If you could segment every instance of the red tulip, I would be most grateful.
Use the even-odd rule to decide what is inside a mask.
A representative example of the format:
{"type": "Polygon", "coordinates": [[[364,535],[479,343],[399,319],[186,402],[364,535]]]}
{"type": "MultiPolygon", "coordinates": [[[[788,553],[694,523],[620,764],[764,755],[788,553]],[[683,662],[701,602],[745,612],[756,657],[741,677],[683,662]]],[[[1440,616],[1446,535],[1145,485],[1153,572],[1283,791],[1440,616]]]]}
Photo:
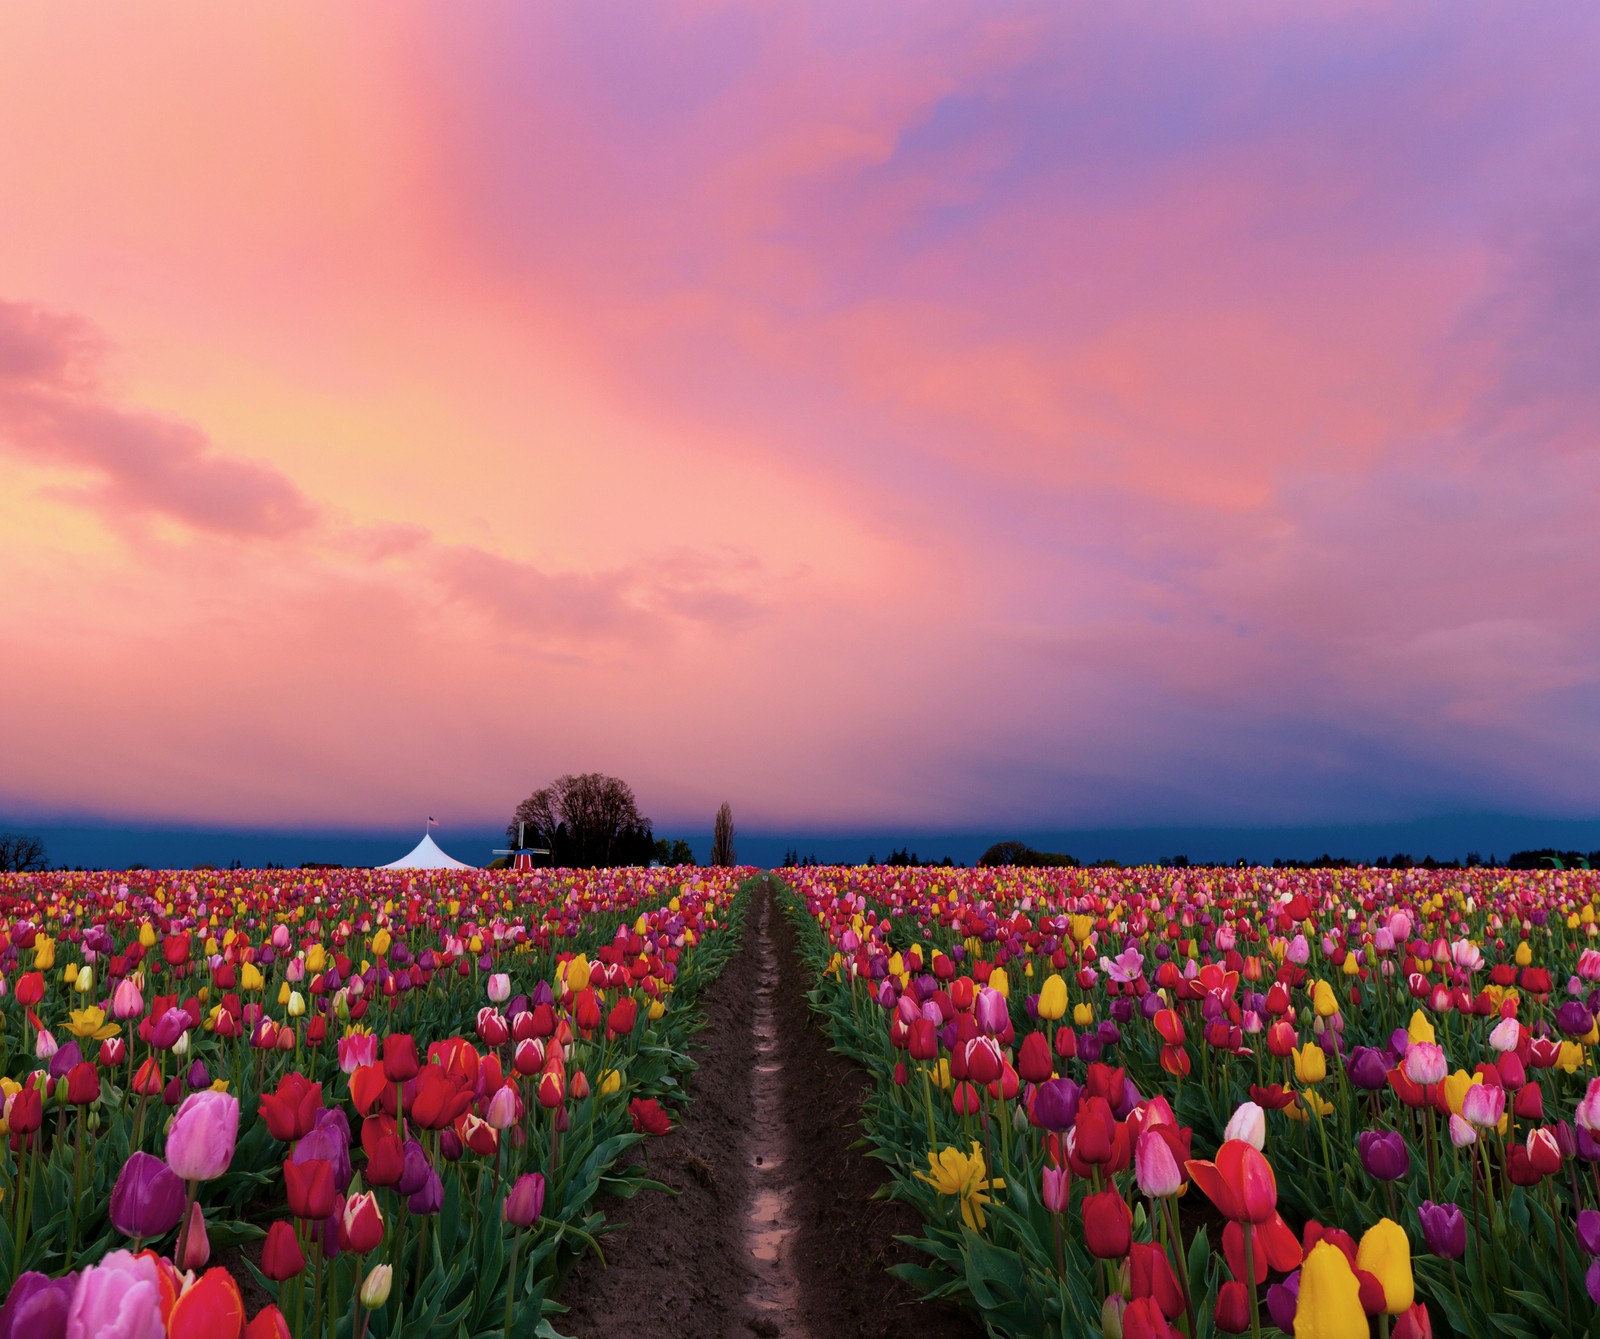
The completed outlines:
{"type": "Polygon", "coordinates": [[[1148,1243],[1133,1243],[1130,1252],[1130,1280],[1133,1299],[1153,1298],[1166,1318],[1175,1319],[1184,1312],[1183,1296],[1166,1251],[1159,1245],[1148,1243]]]}
{"type": "Polygon", "coordinates": [[[635,1131],[655,1136],[665,1135],[671,1128],[670,1119],[661,1108],[656,1098],[644,1099],[636,1098],[629,1102],[629,1111],[635,1131]]]}
{"type": "Polygon", "coordinates": [[[1023,1081],[1036,1084],[1050,1079],[1054,1074],[1053,1061],[1049,1045],[1043,1033],[1033,1032],[1024,1037],[1019,1050],[1016,1069],[1019,1076],[1023,1081]]]}
{"type": "Polygon", "coordinates": [[[311,1083],[303,1074],[296,1072],[284,1076],[275,1092],[261,1094],[259,1112],[264,1119],[273,1138],[290,1143],[304,1136],[314,1127],[316,1116],[322,1105],[322,1085],[311,1083]]]}
{"type": "Polygon", "coordinates": [[[391,1083],[402,1083],[416,1076],[420,1068],[415,1040],[410,1033],[391,1033],[383,1039],[383,1075],[391,1083]]]}
{"type": "Polygon", "coordinates": [[[287,1221],[279,1219],[270,1224],[263,1247],[261,1269],[266,1278],[279,1282],[298,1276],[305,1269],[306,1261],[295,1232],[287,1221]]]}
{"type": "Polygon", "coordinates": [[[98,1068],[91,1062],[81,1062],[72,1066],[66,1077],[66,1100],[70,1105],[87,1106],[98,1100],[101,1090],[98,1068]]]}
{"type": "Polygon", "coordinates": [[[292,1339],[291,1332],[285,1318],[276,1306],[268,1304],[251,1320],[244,1330],[243,1339],[292,1339]]]}
{"type": "Polygon", "coordinates": [[[382,1243],[384,1227],[382,1215],[375,1194],[367,1192],[348,1197],[339,1213],[338,1234],[341,1249],[357,1254],[363,1254],[376,1248],[382,1243]]]}
{"type": "Polygon", "coordinates": [[[323,1159],[308,1159],[298,1163],[292,1161],[284,1163],[284,1174],[290,1211],[295,1217],[311,1221],[321,1221],[334,1212],[336,1189],[332,1164],[323,1159]]]}
{"type": "Polygon", "coordinates": [[[1119,1192],[1113,1189],[1086,1196],[1082,1208],[1086,1248],[1096,1257],[1102,1259],[1118,1259],[1128,1254],[1131,1243],[1132,1217],[1131,1210],[1119,1192]]]}
{"type": "Polygon", "coordinates": [[[206,1271],[199,1280],[181,1292],[174,1303],[167,1320],[167,1339],[232,1339],[244,1330],[245,1310],[239,1286],[227,1269],[216,1267],[206,1271]]]}
{"type": "Polygon", "coordinates": [[[638,1008],[636,1000],[630,996],[619,1001],[611,1010],[607,1018],[607,1037],[612,1039],[631,1034],[637,1021],[638,1008]]]}
{"type": "Polygon", "coordinates": [[[1121,1329],[1122,1339],[1176,1339],[1178,1332],[1173,1329],[1153,1299],[1136,1297],[1124,1308],[1121,1319],[1121,1329]]]}
{"type": "Polygon", "coordinates": [[[1214,1314],[1215,1322],[1218,1329],[1226,1333],[1238,1334],[1250,1329],[1251,1319],[1249,1294],[1245,1284],[1237,1280],[1223,1282],[1219,1291],[1214,1314]]]}
{"type": "Polygon", "coordinates": [[[1215,1161],[1191,1160],[1186,1164],[1190,1176],[1224,1216],[1234,1221],[1266,1222],[1276,1214],[1276,1182],[1270,1163],[1251,1145],[1239,1140],[1229,1140],[1223,1144],[1215,1161]]]}

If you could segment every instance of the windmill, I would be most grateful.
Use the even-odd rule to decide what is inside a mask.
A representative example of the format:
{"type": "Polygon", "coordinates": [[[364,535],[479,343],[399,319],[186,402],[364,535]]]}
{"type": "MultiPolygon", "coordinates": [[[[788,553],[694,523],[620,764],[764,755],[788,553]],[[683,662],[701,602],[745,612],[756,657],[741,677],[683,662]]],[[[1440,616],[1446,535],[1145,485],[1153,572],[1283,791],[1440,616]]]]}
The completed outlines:
{"type": "Polygon", "coordinates": [[[496,849],[493,854],[511,857],[509,868],[516,871],[531,871],[533,867],[532,856],[537,855],[549,856],[552,852],[547,848],[526,848],[525,843],[525,823],[518,822],[518,843],[515,849],[496,849]]]}

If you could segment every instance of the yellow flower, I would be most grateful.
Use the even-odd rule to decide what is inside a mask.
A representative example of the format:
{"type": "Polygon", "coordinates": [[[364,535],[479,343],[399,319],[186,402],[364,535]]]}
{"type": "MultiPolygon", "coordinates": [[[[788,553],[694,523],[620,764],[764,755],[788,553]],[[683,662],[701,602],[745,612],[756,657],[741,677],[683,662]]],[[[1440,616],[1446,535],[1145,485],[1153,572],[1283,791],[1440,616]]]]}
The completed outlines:
{"type": "Polygon", "coordinates": [[[1008,975],[1003,968],[995,968],[991,973],[988,983],[989,987],[997,992],[1003,997],[1009,999],[1010,988],[1008,975]]]}
{"type": "Polygon", "coordinates": [[[314,974],[324,971],[327,964],[327,956],[324,947],[320,944],[314,944],[306,952],[305,961],[306,970],[314,974]]]}
{"type": "Polygon", "coordinates": [[[102,1040],[117,1035],[119,1028],[115,1023],[107,1023],[103,1010],[94,1005],[86,1008],[72,1011],[66,1030],[72,1035],[82,1040],[102,1040]]]}
{"type": "Polygon", "coordinates": [[[565,986],[575,994],[587,988],[590,980],[591,972],[586,957],[582,954],[578,954],[566,963],[563,970],[558,968],[558,977],[564,978],[565,986]]]}
{"type": "Polygon", "coordinates": [[[1579,1044],[1570,1040],[1563,1040],[1560,1045],[1556,1061],[1556,1067],[1568,1074],[1576,1072],[1583,1062],[1583,1050],[1579,1044]]]}
{"type": "Polygon", "coordinates": [[[1292,1050],[1296,1080],[1304,1084],[1315,1084],[1324,1080],[1327,1074],[1325,1054],[1320,1046],[1313,1042],[1308,1042],[1303,1046],[1292,1050]]]}
{"type": "Polygon", "coordinates": [[[1089,1026],[1094,1020],[1094,1010],[1092,1004],[1085,1002],[1081,1002],[1074,1007],[1073,1013],[1074,1025],[1081,1027],[1089,1026]]]}
{"type": "Polygon", "coordinates": [[[1357,1263],[1359,1268],[1374,1275],[1383,1287],[1386,1313],[1392,1316],[1402,1314],[1413,1304],[1415,1292],[1408,1239],[1403,1229],[1391,1219],[1383,1218],[1362,1236],[1358,1249],[1357,1263]]]}
{"type": "Polygon", "coordinates": [[[601,1096],[608,1096],[617,1093],[621,1086],[621,1075],[616,1069],[608,1069],[602,1073],[598,1091],[601,1096]]]}
{"type": "Polygon", "coordinates": [[[1411,1044],[1415,1044],[1423,1042],[1434,1043],[1436,1039],[1433,1026],[1421,1009],[1416,1009],[1413,1014],[1408,1027],[1408,1037],[1411,1044]]]}
{"type": "Polygon", "coordinates": [[[1515,951],[1515,962],[1518,967],[1526,967],[1532,964],[1532,951],[1528,941],[1522,940],[1515,951]]]}
{"type": "Polygon", "coordinates": [[[1302,1265],[1294,1329],[1296,1339],[1368,1339],[1370,1328],[1360,1300],[1360,1285],[1343,1252],[1329,1241],[1318,1241],[1302,1265]]]}
{"type": "Polygon", "coordinates": [[[1070,925],[1072,937],[1080,946],[1086,943],[1092,933],[1095,919],[1089,915],[1079,914],[1070,917],[1070,925]]]}
{"type": "Polygon", "coordinates": [[[1468,1074],[1465,1070],[1458,1069],[1443,1080],[1442,1092],[1448,1111],[1456,1116],[1462,1113],[1464,1099],[1467,1089],[1483,1082],[1483,1075],[1479,1073],[1468,1074]]]}
{"type": "Polygon", "coordinates": [[[1313,1090],[1306,1090],[1299,1095],[1306,1108],[1320,1118],[1324,1119],[1333,1114],[1334,1107],[1332,1102],[1323,1098],[1313,1090]]]}
{"type": "Polygon", "coordinates": [[[649,1020],[654,1021],[658,1020],[664,1015],[665,1009],[665,1004],[659,997],[652,1001],[648,1014],[649,1020]]]}
{"type": "Polygon", "coordinates": [[[34,945],[34,968],[41,971],[48,970],[54,966],[55,960],[55,940],[49,937],[41,935],[35,938],[34,945]]]}
{"type": "Polygon", "coordinates": [[[239,986],[241,990],[248,992],[258,992],[264,990],[265,982],[263,974],[256,965],[247,962],[241,965],[239,976],[239,986]]]}
{"type": "Polygon", "coordinates": [[[963,1154],[953,1146],[929,1153],[929,1173],[917,1172],[916,1176],[932,1185],[942,1194],[959,1196],[962,1217],[967,1226],[979,1231],[986,1225],[984,1206],[991,1198],[987,1192],[994,1188],[1004,1189],[1004,1180],[989,1180],[983,1152],[978,1142],[973,1140],[970,1154],[963,1154]]]}
{"type": "Polygon", "coordinates": [[[146,920],[141,926],[139,937],[140,944],[147,950],[153,948],[157,942],[157,934],[152,924],[146,920]]]}
{"type": "Polygon", "coordinates": [[[1339,1012],[1338,1002],[1330,983],[1324,980],[1317,980],[1314,985],[1312,993],[1313,1007],[1317,1016],[1327,1018],[1339,1012]]]}
{"type": "Polygon", "coordinates": [[[1052,973],[1042,984],[1038,1004],[1038,1014],[1041,1019],[1052,1022],[1060,1020],[1065,1014],[1068,1003],[1067,985],[1059,974],[1052,973]]]}

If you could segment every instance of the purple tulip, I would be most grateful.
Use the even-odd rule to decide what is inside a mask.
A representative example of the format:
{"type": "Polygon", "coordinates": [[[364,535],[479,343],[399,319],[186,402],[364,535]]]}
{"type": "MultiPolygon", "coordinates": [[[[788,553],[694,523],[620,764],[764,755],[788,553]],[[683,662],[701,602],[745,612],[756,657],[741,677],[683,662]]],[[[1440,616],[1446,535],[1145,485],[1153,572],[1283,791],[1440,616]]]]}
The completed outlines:
{"type": "Polygon", "coordinates": [[[408,1198],[416,1194],[426,1186],[431,1168],[425,1152],[420,1142],[414,1138],[406,1140],[403,1152],[403,1165],[400,1179],[396,1186],[397,1193],[408,1198]]]}
{"type": "Polygon", "coordinates": [[[1082,1091],[1079,1084],[1069,1078],[1054,1078],[1040,1084],[1036,1090],[1033,1107],[1033,1116],[1040,1126],[1059,1133],[1071,1129],[1075,1121],[1081,1098],[1082,1091]]]}
{"type": "Polygon", "coordinates": [[[426,1181],[421,1188],[411,1195],[407,1202],[409,1211],[413,1214],[429,1215],[438,1213],[442,1207],[443,1197],[442,1179],[431,1165],[427,1169],[426,1181]]]}
{"type": "Polygon", "coordinates": [[[18,1277],[0,1309],[0,1339],[64,1339],[69,1309],[77,1280],[76,1274],[53,1280],[40,1272],[28,1271],[18,1277]]]}
{"type": "Polygon", "coordinates": [[[1362,1164],[1369,1176],[1381,1181],[1391,1182],[1407,1174],[1410,1169],[1410,1154],[1403,1137],[1396,1131],[1363,1131],[1358,1135],[1357,1142],[1362,1164]]]}
{"type": "Polygon", "coordinates": [[[1592,1256],[1600,1256],[1600,1211],[1585,1209],[1578,1214],[1577,1223],[1577,1236],[1580,1244],[1586,1253],[1592,1256]]]}
{"type": "Polygon", "coordinates": [[[1586,1273],[1586,1287],[1592,1301],[1600,1306],[1600,1257],[1592,1261],[1586,1273]]]}
{"type": "Polygon", "coordinates": [[[1562,1004],[1556,1013],[1555,1022],[1560,1031],[1571,1037],[1580,1037],[1587,1034],[1594,1026],[1594,1016],[1591,1010],[1582,1002],[1574,1000],[1562,1004]]]}
{"type": "Polygon", "coordinates": [[[505,1220],[513,1225],[526,1227],[537,1221],[542,1213],[546,1192],[545,1179],[541,1173],[525,1173],[517,1179],[507,1196],[503,1208],[505,1220]]]}
{"type": "Polygon", "coordinates": [[[161,1310],[161,1287],[157,1267],[152,1259],[121,1250],[110,1253],[97,1264],[85,1269],[79,1277],[67,1316],[64,1339],[164,1339],[166,1329],[161,1310]]]}
{"type": "Polygon", "coordinates": [[[1272,1285],[1266,1292],[1266,1305],[1274,1324],[1286,1334],[1292,1334],[1295,1314],[1297,1308],[1300,1282],[1300,1272],[1297,1268],[1280,1283],[1272,1285]]]}
{"type": "Polygon", "coordinates": [[[1466,1224],[1461,1209],[1453,1203],[1438,1204],[1426,1199],[1417,1211],[1428,1248],[1435,1256],[1446,1259],[1461,1258],[1466,1247],[1466,1224]]]}
{"type": "Polygon", "coordinates": [[[50,1060],[49,1067],[50,1078],[58,1080],[63,1079],[72,1068],[84,1060],[77,1040],[70,1040],[58,1048],[50,1060]]]}
{"type": "Polygon", "coordinates": [[[1353,1086],[1364,1091],[1380,1091],[1388,1086],[1387,1072],[1388,1068],[1383,1053],[1375,1048],[1357,1045],[1351,1052],[1347,1068],[1348,1077],[1353,1086]]]}
{"type": "Polygon", "coordinates": [[[179,1107],[167,1136],[166,1151],[168,1164],[184,1181],[209,1181],[221,1176],[232,1160],[239,1123],[239,1102],[231,1094],[208,1090],[191,1094],[179,1107]]]}
{"type": "Polygon", "coordinates": [[[163,1236],[177,1226],[182,1217],[185,1200],[184,1182],[160,1158],[143,1151],[134,1151],[121,1169],[110,1199],[110,1216],[113,1224],[124,1236],[149,1239],[163,1236]]]}
{"type": "Polygon", "coordinates": [[[297,1164],[313,1160],[327,1161],[333,1169],[335,1185],[341,1193],[346,1193],[353,1177],[353,1167],[350,1156],[348,1136],[337,1121],[323,1121],[319,1118],[317,1126],[297,1142],[289,1158],[297,1164]]]}

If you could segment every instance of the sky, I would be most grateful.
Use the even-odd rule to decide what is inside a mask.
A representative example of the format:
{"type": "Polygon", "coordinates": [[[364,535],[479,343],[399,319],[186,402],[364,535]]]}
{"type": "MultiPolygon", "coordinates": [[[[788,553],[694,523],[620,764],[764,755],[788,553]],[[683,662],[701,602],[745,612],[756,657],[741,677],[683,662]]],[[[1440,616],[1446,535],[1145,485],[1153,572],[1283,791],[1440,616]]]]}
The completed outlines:
{"type": "Polygon", "coordinates": [[[1399,823],[1483,811],[1574,821],[1600,817],[1600,80],[1600,10],[1583,5],[881,3],[287,4],[266,7],[0,8],[0,813],[13,823],[410,830],[425,817],[488,832],[533,788],[566,771],[621,774],[659,827],[704,826],[724,798],[749,830],[1034,831],[1399,823]]]}

